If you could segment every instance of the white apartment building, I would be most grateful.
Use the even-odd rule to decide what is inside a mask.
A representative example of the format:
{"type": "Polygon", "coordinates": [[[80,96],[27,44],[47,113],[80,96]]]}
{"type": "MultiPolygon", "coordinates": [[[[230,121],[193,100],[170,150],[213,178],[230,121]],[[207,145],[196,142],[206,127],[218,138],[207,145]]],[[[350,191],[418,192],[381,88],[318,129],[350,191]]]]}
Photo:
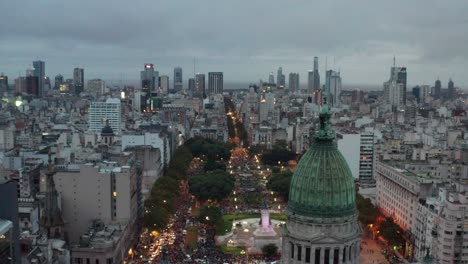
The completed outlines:
{"type": "Polygon", "coordinates": [[[86,232],[92,221],[97,219],[102,220],[105,224],[116,223],[121,223],[128,224],[132,228],[137,217],[138,201],[138,193],[139,187],[137,181],[137,175],[134,169],[129,166],[120,166],[115,162],[103,162],[97,165],[91,164],[78,164],[56,165],[56,173],[54,176],[55,186],[61,197],[61,203],[63,210],[63,216],[71,243],[77,243],[81,235],[86,232]]]}
{"type": "Polygon", "coordinates": [[[435,263],[468,263],[468,183],[456,183],[448,187],[444,187],[439,189],[438,197],[429,199],[420,203],[417,213],[418,222],[416,228],[416,242],[415,255],[418,260],[422,260],[427,253],[432,257],[435,263]]]}
{"type": "Polygon", "coordinates": [[[2,151],[9,150],[14,148],[14,142],[15,144],[14,138],[14,134],[12,130],[7,128],[8,129],[1,129],[0,132],[0,151],[2,151]]]}
{"type": "Polygon", "coordinates": [[[121,142],[121,150],[124,151],[129,147],[144,146],[152,146],[152,147],[160,150],[161,156],[161,161],[163,165],[168,165],[170,161],[171,157],[171,148],[167,138],[162,136],[158,133],[145,133],[141,135],[122,135],[121,142]]]}
{"type": "Polygon", "coordinates": [[[122,130],[121,113],[121,103],[120,99],[116,98],[111,98],[106,100],[106,102],[92,102],[89,109],[88,118],[89,130],[96,133],[100,133],[102,129],[106,124],[107,120],[115,133],[120,134],[122,130]]]}
{"type": "Polygon", "coordinates": [[[416,210],[418,206],[418,202],[420,198],[426,198],[432,194],[434,180],[427,178],[423,178],[414,173],[407,170],[399,168],[395,165],[378,161],[376,162],[375,175],[377,190],[377,205],[385,215],[392,217],[399,226],[405,230],[413,230],[416,222],[416,210]]]}

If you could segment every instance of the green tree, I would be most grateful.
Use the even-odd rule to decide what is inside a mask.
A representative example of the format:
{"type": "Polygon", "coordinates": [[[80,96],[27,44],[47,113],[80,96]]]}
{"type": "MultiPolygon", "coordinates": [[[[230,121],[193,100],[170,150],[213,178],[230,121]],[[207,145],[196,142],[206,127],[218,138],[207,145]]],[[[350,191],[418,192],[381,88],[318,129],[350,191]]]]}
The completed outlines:
{"type": "Polygon", "coordinates": [[[226,165],[223,163],[215,161],[211,159],[209,159],[206,163],[204,167],[204,170],[205,172],[210,171],[219,170],[226,171],[226,165]]]}
{"type": "Polygon", "coordinates": [[[295,153],[286,149],[280,148],[274,148],[264,153],[261,158],[263,163],[269,165],[278,165],[278,162],[285,163],[289,161],[290,160],[294,160],[296,157],[295,153]]]}
{"type": "Polygon", "coordinates": [[[233,191],[234,185],[235,180],[233,176],[229,174],[224,171],[219,170],[215,170],[200,174],[190,178],[189,181],[190,192],[197,197],[197,199],[201,201],[214,200],[220,201],[226,197],[233,191]]]}
{"type": "Polygon", "coordinates": [[[199,218],[201,222],[209,224],[218,225],[222,224],[223,220],[222,213],[220,208],[215,206],[205,206],[200,209],[200,213],[199,218]]]}
{"type": "Polygon", "coordinates": [[[271,244],[267,244],[262,247],[262,252],[267,259],[271,259],[277,254],[278,250],[278,248],[276,244],[270,243],[271,244]]]}
{"type": "Polygon", "coordinates": [[[286,201],[288,200],[289,196],[290,183],[292,178],[293,173],[291,172],[286,172],[282,173],[273,173],[269,180],[267,184],[267,188],[275,192],[276,192],[286,201]]]}
{"type": "Polygon", "coordinates": [[[376,223],[376,220],[379,215],[379,213],[378,209],[374,206],[369,198],[365,198],[357,192],[356,197],[356,204],[359,214],[359,221],[363,224],[365,225],[372,224],[376,223]]]}
{"type": "Polygon", "coordinates": [[[387,217],[380,225],[379,227],[380,235],[382,235],[387,241],[390,246],[399,246],[404,245],[405,241],[402,236],[404,232],[402,228],[395,223],[394,222],[393,218],[389,217],[387,217]]]}

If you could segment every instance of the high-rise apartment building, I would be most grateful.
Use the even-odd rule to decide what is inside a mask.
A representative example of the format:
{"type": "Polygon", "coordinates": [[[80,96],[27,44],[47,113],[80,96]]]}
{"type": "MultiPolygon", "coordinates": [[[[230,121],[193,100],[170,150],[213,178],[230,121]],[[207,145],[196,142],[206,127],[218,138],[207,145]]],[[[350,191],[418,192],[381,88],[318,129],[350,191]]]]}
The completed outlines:
{"type": "Polygon", "coordinates": [[[182,69],[181,67],[177,67],[175,68],[174,69],[174,78],[173,89],[174,87],[175,92],[181,91],[183,88],[183,74],[182,69]]]}
{"type": "Polygon", "coordinates": [[[137,218],[137,214],[139,203],[137,193],[140,187],[138,184],[136,171],[131,166],[120,166],[115,162],[104,162],[97,164],[71,164],[57,165],[54,177],[55,185],[59,194],[62,199],[61,203],[64,209],[63,217],[67,224],[67,231],[69,238],[72,243],[78,243],[81,235],[85,233],[88,229],[93,220],[98,219],[107,224],[120,222],[134,227],[134,224],[137,218]]]}
{"type": "Polygon", "coordinates": [[[89,109],[88,118],[89,130],[96,133],[101,132],[102,128],[105,126],[107,121],[115,133],[120,134],[122,129],[121,120],[121,103],[120,99],[115,98],[111,98],[106,100],[106,102],[92,102],[89,109]]]}
{"type": "Polygon", "coordinates": [[[73,79],[74,91],[75,95],[80,95],[81,91],[82,93],[84,89],[84,69],[82,68],[75,68],[73,72],[73,79]]]}
{"type": "Polygon", "coordinates": [[[46,62],[38,60],[40,61],[33,61],[33,68],[34,66],[33,72],[33,76],[36,76],[38,79],[38,96],[42,97],[44,95],[44,91],[45,73],[45,63],[46,62]]]}
{"type": "Polygon", "coordinates": [[[300,84],[299,77],[299,73],[290,73],[289,76],[289,91],[292,92],[298,92],[299,90],[299,82],[300,84]]]}
{"type": "Polygon", "coordinates": [[[223,73],[221,72],[209,72],[208,75],[208,94],[211,95],[218,94],[222,94],[223,92],[223,73]]]}
{"type": "Polygon", "coordinates": [[[283,87],[284,89],[285,85],[285,76],[282,71],[282,67],[279,67],[277,73],[277,86],[279,87],[283,87]]]}
{"type": "Polygon", "coordinates": [[[145,70],[141,71],[141,84],[142,90],[147,91],[145,92],[154,91],[158,85],[159,76],[159,72],[155,71],[154,69],[154,65],[149,63],[144,64],[144,69],[145,70]]]}
{"type": "Polygon", "coordinates": [[[326,73],[326,80],[325,84],[328,95],[329,104],[334,107],[339,107],[341,104],[340,98],[341,90],[342,90],[340,72],[337,72],[332,70],[328,70],[326,73]]]}
{"type": "Polygon", "coordinates": [[[205,96],[206,96],[205,83],[205,74],[203,74],[197,73],[195,77],[195,83],[196,89],[195,87],[196,93],[195,91],[196,96],[202,98],[205,96]]]}
{"type": "Polygon", "coordinates": [[[160,78],[160,92],[163,94],[168,94],[169,90],[169,76],[165,75],[161,75],[160,78]]]}
{"type": "Polygon", "coordinates": [[[4,94],[3,93],[8,91],[9,88],[8,83],[8,77],[6,76],[2,73],[0,75],[0,94],[4,94]]]}

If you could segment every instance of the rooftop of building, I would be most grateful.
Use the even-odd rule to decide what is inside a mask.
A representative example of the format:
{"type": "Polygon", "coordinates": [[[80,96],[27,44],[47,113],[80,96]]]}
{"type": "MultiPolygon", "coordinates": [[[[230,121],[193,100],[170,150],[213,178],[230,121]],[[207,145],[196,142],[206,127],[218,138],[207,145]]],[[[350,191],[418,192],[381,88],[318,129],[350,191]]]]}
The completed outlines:
{"type": "Polygon", "coordinates": [[[95,221],[85,234],[81,235],[79,244],[73,245],[72,250],[86,250],[100,251],[105,250],[109,248],[113,248],[116,244],[121,238],[127,226],[126,224],[109,224],[105,225],[99,221],[95,221]]]}

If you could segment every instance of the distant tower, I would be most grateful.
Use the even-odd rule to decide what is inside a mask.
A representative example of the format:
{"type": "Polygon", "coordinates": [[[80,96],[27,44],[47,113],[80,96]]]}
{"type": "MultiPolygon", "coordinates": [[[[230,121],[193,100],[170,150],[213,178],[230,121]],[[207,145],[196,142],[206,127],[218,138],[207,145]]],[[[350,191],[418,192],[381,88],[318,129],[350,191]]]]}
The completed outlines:
{"type": "Polygon", "coordinates": [[[62,75],[60,74],[59,74],[55,76],[55,80],[54,87],[55,90],[59,90],[60,86],[60,85],[64,83],[64,79],[62,75]]]}
{"type": "Polygon", "coordinates": [[[441,97],[441,90],[442,90],[441,86],[441,82],[438,78],[435,82],[434,91],[434,95],[432,96],[436,99],[440,99],[441,97]]]}
{"type": "Polygon", "coordinates": [[[0,75],[0,94],[3,95],[3,93],[8,91],[9,88],[8,83],[8,77],[6,76],[2,73],[0,75]]]}
{"type": "Polygon", "coordinates": [[[406,67],[397,67],[395,63],[395,57],[393,61],[393,66],[391,67],[390,78],[387,82],[384,83],[384,93],[387,103],[391,104],[392,111],[396,111],[403,108],[406,104],[406,95],[407,75],[407,71],[406,67]]]}
{"type": "Polygon", "coordinates": [[[75,90],[75,95],[80,95],[81,91],[82,93],[84,89],[84,69],[80,68],[75,68],[73,72],[73,83],[75,90]]]}
{"type": "Polygon", "coordinates": [[[313,80],[313,91],[316,91],[321,89],[320,82],[320,77],[318,65],[318,57],[314,57],[314,63],[313,80]]]}
{"type": "Polygon", "coordinates": [[[44,95],[45,75],[45,63],[46,62],[38,60],[40,61],[33,61],[33,67],[34,67],[32,75],[38,78],[38,89],[37,93],[39,97],[42,97],[44,95]]]}
{"type": "Polygon", "coordinates": [[[269,82],[270,84],[274,84],[275,83],[274,79],[274,75],[273,72],[270,72],[269,77],[269,82]]]}
{"type": "Polygon", "coordinates": [[[206,96],[205,85],[205,74],[203,74],[198,73],[195,77],[195,91],[196,89],[195,95],[200,98],[204,98],[206,96]]]}
{"type": "Polygon", "coordinates": [[[223,78],[223,73],[221,72],[209,72],[208,75],[208,91],[209,95],[220,94],[224,93],[223,92],[223,83],[224,85],[223,78]]]}
{"type": "Polygon", "coordinates": [[[290,73],[289,76],[289,91],[292,92],[298,92],[299,90],[299,73],[290,73]]]}
{"type": "Polygon", "coordinates": [[[330,105],[334,107],[339,107],[341,102],[340,101],[339,97],[341,93],[342,88],[341,84],[341,80],[340,73],[332,70],[328,70],[327,72],[326,70],[326,78],[325,82],[326,90],[328,94],[329,102],[330,105]]]}
{"type": "Polygon", "coordinates": [[[279,87],[283,87],[284,89],[285,85],[285,76],[282,71],[282,67],[279,67],[277,73],[277,86],[279,87]]]}
{"type": "Polygon", "coordinates": [[[308,78],[307,89],[307,93],[312,94],[314,91],[314,83],[313,85],[314,81],[314,72],[312,71],[308,71],[308,78]]]}
{"type": "Polygon", "coordinates": [[[165,75],[161,75],[160,80],[160,90],[162,94],[168,94],[169,88],[169,76],[165,75]]]}
{"type": "Polygon", "coordinates": [[[159,73],[154,70],[154,65],[149,63],[145,63],[147,64],[144,64],[144,69],[141,73],[141,87],[143,91],[148,92],[155,91],[157,84],[159,80],[159,73]]]}
{"type": "Polygon", "coordinates": [[[176,67],[175,69],[174,67],[174,72],[173,87],[176,93],[182,90],[183,88],[183,77],[182,68],[180,67],[176,67]]]}
{"type": "Polygon", "coordinates": [[[449,79],[448,85],[448,89],[447,93],[448,92],[447,96],[449,100],[454,100],[455,98],[455,92],[454,81],[453,83],[452,79],[449,79]]]}

